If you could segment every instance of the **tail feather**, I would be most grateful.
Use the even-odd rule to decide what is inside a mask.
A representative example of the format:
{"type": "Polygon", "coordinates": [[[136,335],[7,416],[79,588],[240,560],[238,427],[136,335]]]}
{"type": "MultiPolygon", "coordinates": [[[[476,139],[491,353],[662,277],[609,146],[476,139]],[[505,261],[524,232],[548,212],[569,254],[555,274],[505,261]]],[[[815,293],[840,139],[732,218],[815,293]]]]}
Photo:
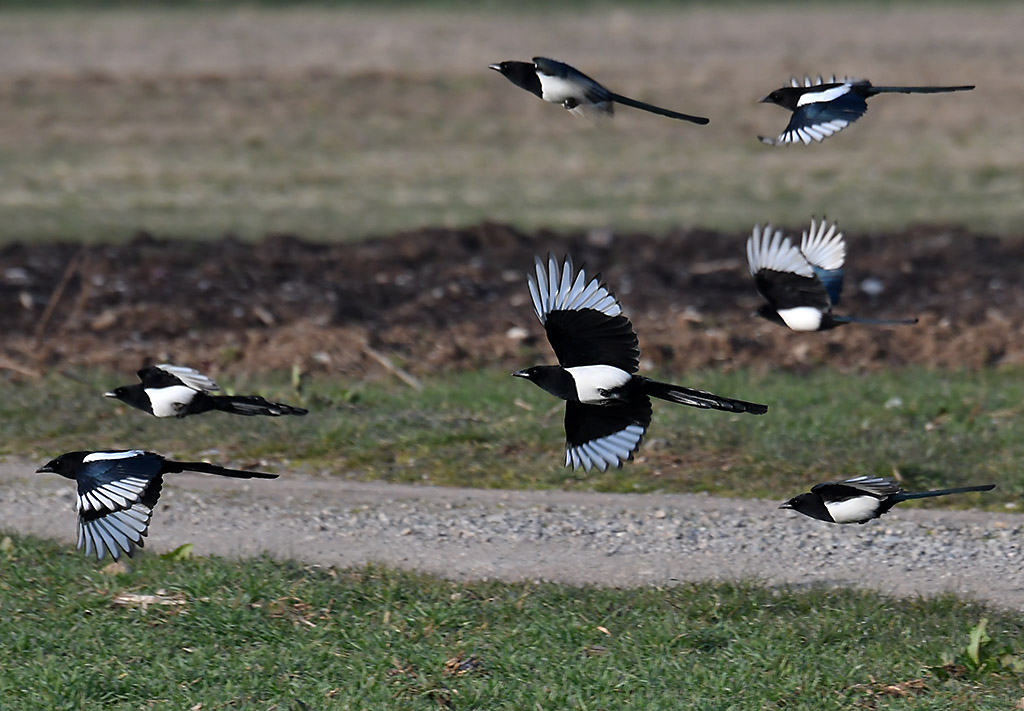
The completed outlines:
{"type": "Polygon", "coordinates": [[[832,315],[832,320],[838,323],[850,324],[854,323],[858,324],[879,325],[912,325],[918,323],[918,318],[892,319],[884,319],[864,318],[852,316],[848,316],[832,315]]]}
{"type": "Polygon", "coordinates": [[[223,467],[205,462],[182,462],[170,460],[164,460],[164,472],[178,472],[189,471],[205,473],[235,478],[250,479],[254,478],[261,479],[276,479],[279,475],[252,471],[237,470],[223,467]]]}
{"type": "Polygon", "coordinates": [[[644,378],[644,392],[650,396],[676,403],[704,409],[713,409],[722,411],[738,413],[763,414],[767,412],[769,406],[724,397],[705,391],[660,382],[644,378]]]}
{"type": "Polygon", "coordinates": [[[994,484],[980,485],[928,491],[922,492],[903,492],[896,496],[899,501],[948,495],[973,492],[988,491],[995,488],[994,484]]]}
{"type": "Polygon", "coordinates": [[[974,90],[975,85],[963,85],[961,86],[871,86],[872,93],[943,93],[974,90]]]}
{"type": "Polygon", "coordinates": [[[260,396],[213,396],[209,399],[213,409],[244,416],[259,416],[306,415],[309,410],[280,403],[272,403],[260,396]]]}
{"type": "Polygon", "coordinates": [[[613,93],[609,93],[610,98],[617,103],[671,118],[688,121],[700,125],[705,125],[709,123],[709,119],[704,117],[695,116],[673,111],[642,102],[620,95],[613,93]]]}

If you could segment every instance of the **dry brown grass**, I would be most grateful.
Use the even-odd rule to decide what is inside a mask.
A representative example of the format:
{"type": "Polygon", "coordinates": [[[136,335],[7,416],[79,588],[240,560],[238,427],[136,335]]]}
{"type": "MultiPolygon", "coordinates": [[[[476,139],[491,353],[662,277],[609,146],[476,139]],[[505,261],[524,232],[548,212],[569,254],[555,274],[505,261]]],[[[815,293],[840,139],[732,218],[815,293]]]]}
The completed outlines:
{"type": "Polygon", "coordinates": [[[1024,134],[1019,119],[1024,100],[1024,47],[1019,39],[1024,7],[1007,4],[963,9],[943,6],[927,8],[592,10],[580,17],[540,12],[524,17],[492,13],[271,10],[6,14],[0,28],[0,201],[6,238],[122,239],[138,228],[204,238],[231,232],[253,238],[276,230],[339,240],[429,224],[460,225],[491,218],[528,227],[662,229],[670,225],[701,225],[744,232],[755,221],[798,223],[825,212],[851,230],[947,221],[1018,235],[1024,223],[1024,134]],[[784,111],[755,101],[796,71],[860,75],[881,83],[977,83],[972,94],[932,97],[879,96],[863,121],[821,146],[771,149],[756,143],[756,133],[776,134],[788,119],[784,111]],[[538,101],[485,69],[491,61],[537,54],[564,58],[620,92],[713,119],[703,129],[624,109],[609,126],[594,128],[538,101]]]}

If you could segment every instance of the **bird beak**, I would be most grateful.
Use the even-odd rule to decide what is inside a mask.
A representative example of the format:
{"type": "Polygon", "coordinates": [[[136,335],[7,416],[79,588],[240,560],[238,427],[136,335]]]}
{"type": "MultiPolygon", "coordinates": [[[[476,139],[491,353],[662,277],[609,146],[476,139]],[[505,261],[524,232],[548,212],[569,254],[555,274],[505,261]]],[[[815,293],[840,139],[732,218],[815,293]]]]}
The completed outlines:
{"type": "Polygon", "coordinates": [[[56,471],[51,467],[49,463],[38,468],[34,473],[51,473],[56,471]]]}
{"type": "Polygon", "coordinates": [[[524,370],[520,370],[512,373],[510,374],[514,377],[527,378],[529,377],[528,373],[524,370]]]}
{"type": "Polygon", "coordinates": [[[103,393],[103,396],[109,398],[115,398],[118,396],[112,391],[107,392],[103,393]]]}
{"type": "Polygon", "coordinates": [[[769,102],[770,96],[771,95],[766,95],[766,96],[762,98],[757,102],[760,103],[765,103],[769,102]]]}
{"type": "Polygon", "coordinates": [[[787,501],[779,506],[778,508],[781,509],[793,509],[792,503],[787,501]]]}
{"type": "Polygon", "coordinates": [[[497,71],[501,72],[501,68],[500,64],[494,63],[496,64],[492,64],[488,65],[488,68],[497,71]]]}

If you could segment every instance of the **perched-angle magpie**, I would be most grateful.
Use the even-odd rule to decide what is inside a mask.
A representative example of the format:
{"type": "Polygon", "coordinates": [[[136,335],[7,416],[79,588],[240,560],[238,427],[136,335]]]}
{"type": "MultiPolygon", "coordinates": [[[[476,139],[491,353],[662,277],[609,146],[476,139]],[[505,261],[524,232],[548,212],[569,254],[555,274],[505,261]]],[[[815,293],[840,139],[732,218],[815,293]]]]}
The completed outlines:
{"type": "Polygon", "coordinates": [[[799,495],[782,504],[780,508],[794,510],[804,515],[823,521],[842,524],[865,523],[886,513],[894,506],[902,501],[961,493],[993,490],[995,484],[964,487],[913,493],[903,492],[899,484],[893,479],[879,477],[859,476],[841,481],[823,483],[813,486],[810,492],[799,495]]]}
{"type": "Polygon", "coordinates": [[[880,320],[832,314],[832,307],[839,302],[843,283],[843,267],[846,251],[843,236],[835,223],[830,225],[823,220],[818,224],[813,219],[809,230],[803,232],[800,249],[770,225],[755,225],[746,245],[749,269],[758,290],[768,302],[758,308],[756,315],[798,331],[820,331],[851,323],[882,325],[907,325],[916,323],[917,319],[880,320]]]}
{"type": "Polygon", "coordinates": [[[489,68],[499,72],[514,84],[548,102],[561,104],[573,114],[582,116],[589,114],[611,116],[614,112],[614,102],[663,116],[703,125],[709,123],[709,119],[676,112],[632,99],[612,92],[596,81],[569,65],[559,61],[542,57],[534,57],[533,62],[505,61],[489,65],[489,68]]]}
{"type": "Polygon", "coordinates": [[[576,272],[568,255],[560,267],[553,255],[549,255],[546,268],[541,258],[535,258],[536,276],[529,276],[528,283],[536,313],[543,326],[560,365],[534,366],[511,374],[530,380],[549,393],[566,401],[564,424],[566,435],[565,465],[588,470],[593,467],[603,471],[632,458],[644,435],[652,416],[650,396],[689,406],[741,413],[764,414],[768,406],[718,396],[708,392],[660,382],[638,375],[639,359],[638,338],[615,297],[598,276],[588,279],[583,268],[576,272]]]}
{"type": "Polygon", "coordinates": [[[144,367],[136,373],[142,383],[118,387],[111,391],[104,393],[105,397],[115,398],[157,417],[183,417],[208,411],[217,410],[233,414],[249,416],[263,415],[272,416],[308,414],[306,409],[279,403],[272,403],[259,396],[211,395],[220,389],[213,380],[191,368],[166,364],[144,367]]]}
{"type": "Polygon", "coordinates": [[[866,99],[884,93],[942,93],[973,90],[974,85],[956,86],[873,86],[869,80],[831,77],[827,81],[820,76],[815,81],[806,76],[802,84],[796,77],[791,77],[791,86],[779,88],[761,99],[761,103],[774,103],[793,112],[790,121],[778,138],[758,137],[762,142],[769,145],[782,145],[802,141],[806,146],[813,140],[819,142],[841,130],[861,117],[867,110],[866,99]]]}
{"type": "Polygon", "coordinates": [[[78,550],[84,546],[86,555],[96,554],[101,561],[107,550],[116,561],[122,551],[131,557],[134,546],[143,547],[154,508],[160,497],[163,474],[193,471],[237,478],[275,479],[278,475],[230,469],[203,462],[176,462],[154,453],[138,450],[122,451],[74,451],[63,454],[40,467],[36,472],[51,472],[77,481],[76,509],[78,513],[78,550]]]}

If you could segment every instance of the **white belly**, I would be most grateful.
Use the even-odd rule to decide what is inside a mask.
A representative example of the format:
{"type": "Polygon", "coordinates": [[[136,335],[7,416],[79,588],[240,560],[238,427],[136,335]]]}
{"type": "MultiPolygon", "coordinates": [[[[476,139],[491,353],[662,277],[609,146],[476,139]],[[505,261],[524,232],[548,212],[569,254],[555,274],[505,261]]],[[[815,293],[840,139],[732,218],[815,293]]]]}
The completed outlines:
{"type": "Polygon", "coordinates": [[[789,309],[778,310],[778,314],[789,328],[796,331],[817,331],[822,321],[822,313],[817,309],[805,306],[789,309]]]}
{"type": "Polygon", "coordinates": [[[609,399],[601,392],[613,390],[626,384],[632,376],[628,373],[616,367],[605,365],[593,365],[568,368],[567,370],[572,376],[576,384],[578,399],[584,404],[601,404],[609,399]]]}
{"type": "Polygon", "coordinates": [[[176,385],[164,388],[147,389],[146,392],[150,400],[153,414],[158,417],[169,417],[176,416],[180,408],[190,402],[196,394],[195,390],[184,386],[176,385]]]}
{"type": "Polygon", "coordinates": [[[879,505],[879,499],[868,495],[851,498],[845,501],[825,504],[826,508],[836,523],[852,523],[861,522],[872,518],[879,505]]]}

